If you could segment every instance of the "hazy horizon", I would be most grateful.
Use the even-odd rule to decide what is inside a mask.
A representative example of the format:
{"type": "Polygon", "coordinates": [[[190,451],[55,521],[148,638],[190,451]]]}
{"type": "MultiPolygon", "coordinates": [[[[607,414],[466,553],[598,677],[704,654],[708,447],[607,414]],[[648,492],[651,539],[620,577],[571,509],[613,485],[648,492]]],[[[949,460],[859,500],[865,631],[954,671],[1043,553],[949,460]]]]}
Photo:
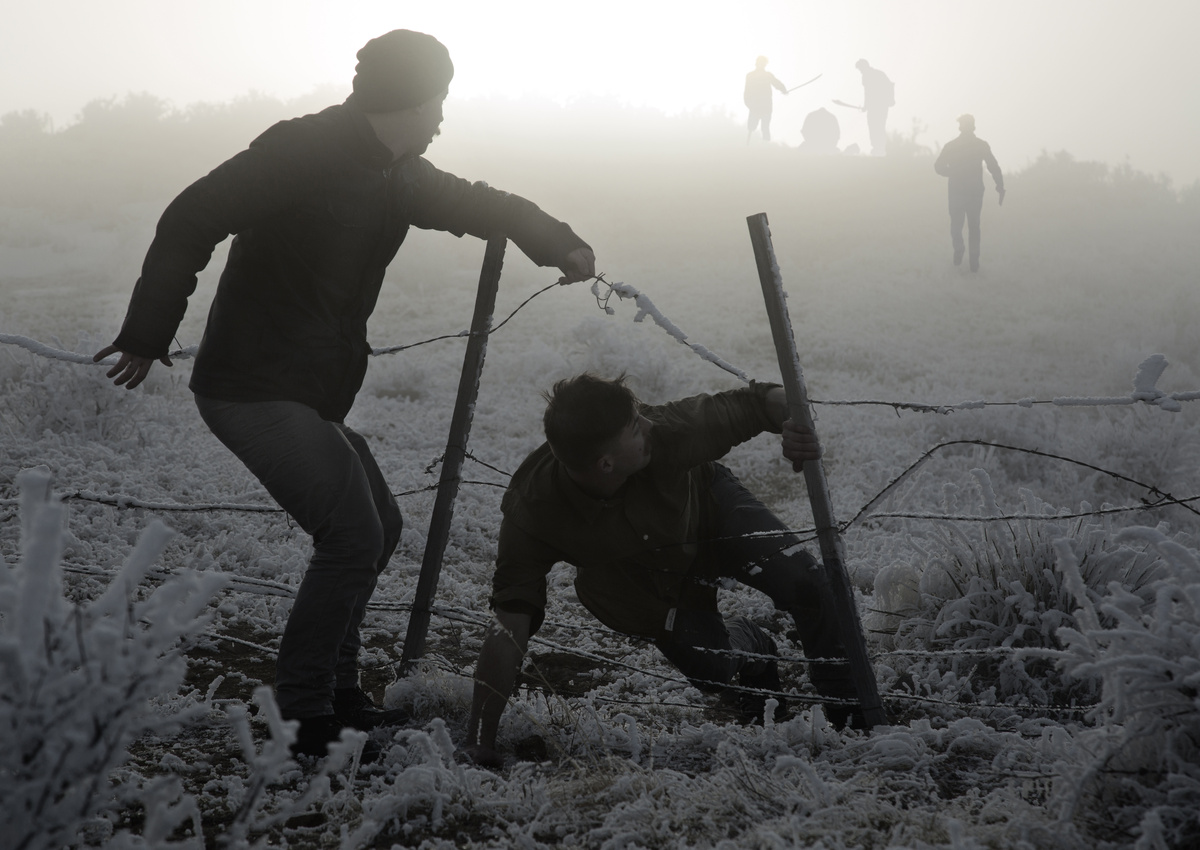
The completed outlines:
{"type": "Polygon", "coordinates": [[[1188,65],[1200,7],[1157,0],[1131,6],[1111,0],[1014,1],[996,15],[962,2],[858,0],[838,5],[761,0],[698,12],[687,3],[579,2],[568,9],[540,0],[524,0],[498,7],[476,2],[421,6],[364,0],[347,4],[266,0],[248,6],[225,0],[160,4],[147,0],[118,0],[102,6],[71,0],[14,8],[0,39],[0,115],[27,109],[50,115],[57,130],[73,123],[88,102],[147,92],[182,110],[195,103],[225,103],[252,92],[289,101],[319,89],[348,93],[356,50],[368,39],[397,26],[429,31],[448,45],[456,65],[446,127],[453,131],[454,103],[497,95],[546,99],[559,104],[602,98],[668,113],[705,112],[745,121],[740,87],[757,54],[768,55],[772,71],[790,87],[820,74],[820,79],[786,97],[776,95],[773,135],[782,145],[797,146],[804,115],[823,106],[836,113],[842,125],[842,143],[867,147],[865,117],[832,101],[861,102],[856,59],[865,58],[896,81],[896,104],[889,116],[889,129],[906,135],[920,127],[919,142],[933,147],[956,135],[955,116],[971,111],[1006,171],[1022,169],[1046,150],[1167,176],[1179,187],[1200,179],[1200,115],[1186,107],[1200,92],[1188,65]]]}

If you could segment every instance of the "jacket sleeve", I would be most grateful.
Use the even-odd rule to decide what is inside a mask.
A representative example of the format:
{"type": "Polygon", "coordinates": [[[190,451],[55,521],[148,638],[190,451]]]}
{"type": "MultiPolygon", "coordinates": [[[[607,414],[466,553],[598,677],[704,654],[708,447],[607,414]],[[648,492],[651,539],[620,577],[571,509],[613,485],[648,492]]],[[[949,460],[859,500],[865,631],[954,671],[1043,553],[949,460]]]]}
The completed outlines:
{"type": "Polygon", "coordinates": [[[654,424],[652,440],[655,452],[667,454],[671,467],[686,469],[701,463],[719,460],[734,447],[764,432],[780,433],[780,424],[770,410],[766,400],[767,391],[779,385],[753,382],[750,386],[711,395],[703,394],[649,409],[646,414],[654,424]]]}
{"type": "Polygon", "coordinates": [[[556,549],[525,530],[507,514],[513,509],[511,495],[505,494],[505,515],[501,522],[497,546],[496,568],[493,578],[490,602],[493,609],[506,610],[529,614],[531,618],[531,634],[537,631],[544,618],[544,611],[547,604],[547,576],[553,566],[565,558],[556,549]]]}
{"type": "Polygon", "coordinates": [[[465,234],[487,239],[494,232],[504,232],[538,266],[561,266],[567,255],[576,249],[590,247],[566,224],[546,214],[535,204],[519,196],[494,189],[482,182],[471,182],[436,168],[422,157],[403,163],[397,171],[402,184],[400,194],[404,217],[415,227],[448,231],[459,237],[465,234]]]}
{"type": "Polygon", "coordinates": [[[984,143],[984,153],[983,160],[995,183],[997,189],[1003,189],[1003,176],[997,161],[991,151],[990,144],[984,143]]]}
{"type": "Polygon", "coordinates": [[[140,356],[156,358],[165,355],[187,308],[187,301],[196,289],[198,273],[206,267],[216,246],[228,236],[289,205],[311,190],[320,172],[312,158],[286,155],[258,142],[271,134],[270,130],[255,143],[185,189],[167,207],[159,221],[132,296],[122,328],[115,342],[119,349],[140,356]]]}

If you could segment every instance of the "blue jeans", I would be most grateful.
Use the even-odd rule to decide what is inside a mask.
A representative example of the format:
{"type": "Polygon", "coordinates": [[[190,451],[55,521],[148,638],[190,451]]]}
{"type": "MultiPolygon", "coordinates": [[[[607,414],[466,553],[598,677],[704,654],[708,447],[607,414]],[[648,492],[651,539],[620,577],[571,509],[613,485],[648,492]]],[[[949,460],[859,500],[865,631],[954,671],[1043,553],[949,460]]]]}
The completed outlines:
{"type": "MultiPolygon", "coordinates": [[[[832,596],[822,566],[787,532],[787,526],[746,489],[726,467],[717,464],[703,520],[698,572],[733,578],[770,596],[776,609],[788,612],[794,621],[806,657],[845,658],[846,653],[833,616],[832,596]]],[[[725,621],[718,611],[677,611],[674,630],[656,643],[665,656],[700,689],[712,691],[732,681],[735,675],[751,677],[760,675],[768,662],[717,650],[732,650],[764,655],[773,654],[774,642],[766,632],[742,616],[725,621]]],[[[818,663],[809,665],[810,680],[821,695],[845,699],[857,697],[847,663],[818,663]]]]}
{"type": "Polygon", "coordinates": [[[332,714],[333,689],[358,685],[357,655],[361,645],[359,628],[378,578],[399,542],[402,526],[401,512],[363,437],[347,426],[322,419],[314,409],[294,401],[226,402],[195,396],[200,415],[218,439],[232,451],[259,480],[279,505],[313,538],[313,552],[284,630],[277,659],[275,691],[278,704],[284,717],[301,718],[332,714]]]}

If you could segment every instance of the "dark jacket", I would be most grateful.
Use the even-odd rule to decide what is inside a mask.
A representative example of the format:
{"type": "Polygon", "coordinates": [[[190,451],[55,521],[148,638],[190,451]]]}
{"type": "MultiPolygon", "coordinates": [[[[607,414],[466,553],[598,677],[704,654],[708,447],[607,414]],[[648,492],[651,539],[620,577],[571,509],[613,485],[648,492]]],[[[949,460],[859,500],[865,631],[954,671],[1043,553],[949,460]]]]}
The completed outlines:
{"type": "Polygon", "coordinates": [[[698,541],[707,538],[705,508],[715,462],[725,456],[731,448],[763,432],[780,430],[765,400],[772,384],[754,384],[748,387],[640,409],[651,422],[651,461],[609,499],[594,499],[576,485],[545,443],[529,455],[514,474],[504,495],[491,602],[494,608],[530,614],[533,632],[541,625],[547,601],[547,575],[556,562],[568,562],[576,568],[575,589],[580,602],[609,629],[653,639],[661,637],[671,608],[716,612],[716,583],[715,563],[698,564],[698,541]]]}
{"type": "Polygon", "coordinates": [[[995,182],[997,189],[1003,189],[1003,176],[997,161],[992,152],[989,144],[970,132],[962,132],[959,136],[944,145],[934,164],[936,173],[949,178],[949,188],[951,192],[971,190],[982,193],[984,189],[982,169],[985,164],[995,182]]]}
{"type": "Polygon", "coordinates": [[[350,102],[274,125],[238,154],[183,191],[163,212],[115,346],[131,354],[156,358],[166,354],[198,280],[216,245],[230,234],[236,234],[212,304],[189,386],[198,394],[225,401],[290,400],[308,404],[330,421],[343,421],[362,382],[370,349],[365,332],[388,266],[412,226],[486,238],[496,230],[504,232],[539,266],[560,266],[571,251],[587,245],[565,224],[550,217],[529,201],[438,170],[422,157],[410,156],[393,163],[390,151],[379,141],[364,114],[350,102]]]}
{"type": "Polygon", "coordinates": [[[771,73],[762,68],[747,73],[744,89],[744,104],[752,111],[758,113],[771,113],[773,105],[772,87],[786,94],[787,90],[784,84],[771,73]]]}

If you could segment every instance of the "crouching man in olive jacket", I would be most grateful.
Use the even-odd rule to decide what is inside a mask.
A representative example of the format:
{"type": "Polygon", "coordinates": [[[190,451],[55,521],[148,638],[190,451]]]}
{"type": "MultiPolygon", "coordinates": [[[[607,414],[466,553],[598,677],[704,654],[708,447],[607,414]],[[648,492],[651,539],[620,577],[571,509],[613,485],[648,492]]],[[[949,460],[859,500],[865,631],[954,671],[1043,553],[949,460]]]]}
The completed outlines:
{"type": "Polygon", "coordinates": [[[768,692],[781,691],[774,639],[745,617],[723,618],[717,607],[717,587],[730,577],[769,596],[777,609],[791,614],[807,657],[824,659],[810,664],[810,677],[835,725],[855,724],[857,693],[846,665],[826,660],[845,657],[823,568],[775,516],[719,462],[733,447],[764,432],[782,433],[782,452],[797,471],[821,455],[815,434],[788,421],[785,394],[780,386],[764,384],[652,406],[640,403],[623,381],[584,374],[555,384],[543,419],[547,442],[530,454],[515,473],[504,496],[491,603],[497,618],[480,651],[465,755],[481,765],[496,766],[503,761],[496,749],[497,731],[530,637],[542,623],[547,602],[547,573],[560,560],[576,567],[575,588],[580,602],[608,628],[651,641],[700,690],[722,692],[738,677],[741,721],[763,722],[768,692]]]}

